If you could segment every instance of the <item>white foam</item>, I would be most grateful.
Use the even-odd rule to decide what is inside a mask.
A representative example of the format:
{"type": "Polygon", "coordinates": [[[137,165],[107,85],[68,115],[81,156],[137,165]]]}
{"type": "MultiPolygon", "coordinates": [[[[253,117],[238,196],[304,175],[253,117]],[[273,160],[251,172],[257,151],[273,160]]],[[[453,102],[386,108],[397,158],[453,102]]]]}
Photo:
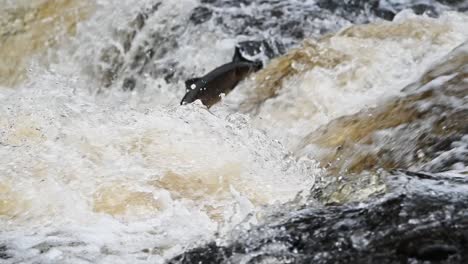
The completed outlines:
{"type": "MultiPolygon", "coordinates": [[[[451,38],[441,47],[418,42],[403,48],[401,43],[376,41],[362,42],[337,38],[331,43],[334,48],[356,52],[378,44],[374,58],[376,62],[367,68],[361,67],[360,78],[341,87],[336,85],[336,75],[356,67],[356,60],[332,70],[316,69],[286,83],[286,87],[277,99],[267,102],[260,116],[263,120],[251,120],[248,116],[230,113],[227,108],[210,112],[198,103],[178,107],[184,88],[182,83],[167,85],[163,79],[143,79],[149,90],[131,93],[117,92],[120,86],[110,87],[113,92],[105,96],[93,96],[89,92],[101,89],[91,73],[99,63],[100,52],[111,43],[119,45],[112,33],[115,29],[124,28],[142,6],[148,6],[153,1],[109,1],[99,0],[95,16],[88,21],[79,24],[77,37],[57,51],[58,61],[51,61],[46,70],[40,65],[32,65],[28,82],[16,90],[0,89],[0,223],[0,244],[5,244],[11,257],[6,263],[64,262],[69,263],[160,263],[184,249],[211,238],[216,231],[223,234],[239,224],[246,225],[257,222],[256,213],[264,206],[289,201],[301,192],[306,192],[314,185],[314,177],[321,172],[314,161],[303,159],[297,161],[286,152],[281,143],[268,137],[254,126],[264,129],[274,127],[269,132],[273,137],[283,139],[302,134],[338,116],[351,113],[395,93],[423,69],[426,62],[413,66],[413,55],[427,49],[434,53],[428,61],[449,51],[450,47],[466,37],[462,25],[466,25],[466,17],[452,14],[442,18],[456,25],[451,38]],[[288,117],[298,111],[307,118],[292,120],[288,117]],[[319,111],[308,114],[310,107],[318,107],[319,111]]],[[[183,36],[182,43],[189,43],[179,53],[187,68],[208,69],[226,62],[232,55],[233,39],[223,40],[208,32],[195,41],[183,36]]],[[[166,1],[161,8],[169,13],[189,12],[197,1],[166,1]]],[[[147,22],[159,27],[158,16],[147,22]]]]}
{"type": "Polygon", "coordinates": [[[16,92],[4,91],[9,96],[1,96],[1,118],[0,177],[8,191],[1,197],[13,205],[0,216],[3,228],[0,239],[13,249],[15,260],[24,255],[23,262],[66,260],[77,264],[85,251],[92,262],[111,263],[116,259],[111,255],[116,254],[126,263],[142,256],[142,262],[150,261],[142,249],[153,248],[154,256],[165,257],[178,253],[181,248],[194,242],[208,239],[217,231],[228,230],[263,205],[294,199],[298,192],[310,189],[318,169],[308,168],[294,161],[279,144],[266,138],[264,134],[250,127],[248,118],[237,114],[224,117],[216,117],[201,106],[195,104],[182,107],[155,107],[151,99],[140,100],[136,94],[130,101],[121,101],[121,94],[104,98],[96,98],[86,93],[82,82],[52,73],[44,73],[16,92]],[[43,254],[33,248],[42,243],[50,244],[52,248],[43,254]]]}

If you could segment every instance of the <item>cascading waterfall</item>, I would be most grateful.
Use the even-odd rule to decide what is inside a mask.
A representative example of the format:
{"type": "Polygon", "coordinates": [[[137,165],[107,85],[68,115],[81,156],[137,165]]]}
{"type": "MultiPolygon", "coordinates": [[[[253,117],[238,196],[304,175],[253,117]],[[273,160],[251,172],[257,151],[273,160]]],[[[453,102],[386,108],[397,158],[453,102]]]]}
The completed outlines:
{"type": "MultiPolygon", "coordinates": [[[[466,73],[468,33],[467,3],[439,1],[357,1],[345,4],[334,1],[234,1],[227,0],[139,1],[72,1],[2,1],[0,10],[0,100],[0,259],[2,263],[163,263],[191,249],[214,240],[227,247],[251,230],[280,218],[297,217],[296,210],[364,200],[393,189],[385,180],[394,168],[462,177],[467,175],[467,96],[466,73]],[[199,101],[185,106],[178,105],[185,91],[183,80],[201,75],[231,59],[235,44],[240,46],[246,56],[263,60],[265,68],[247,79],[208,111],[199,101]]],[[[268,241],[260,252],[288,256],[270,261],[303,261],[308,258],[289,256],[287,247],[268,241]]],[[[234,262],[263,261],[247,250],[229,259],[234,262]]],[[[252,233],[255,238],[282,236],[287,228],[252,233]]]]}

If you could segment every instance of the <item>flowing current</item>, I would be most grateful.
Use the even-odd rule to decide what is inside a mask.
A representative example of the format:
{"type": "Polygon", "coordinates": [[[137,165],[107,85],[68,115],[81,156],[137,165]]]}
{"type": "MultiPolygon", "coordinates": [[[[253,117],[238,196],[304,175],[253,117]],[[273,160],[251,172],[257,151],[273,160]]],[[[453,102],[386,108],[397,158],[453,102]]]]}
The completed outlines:
{"type": "MultiPolygon", "coordinates": [[[[227,1],[106,1],[15,1],[1,0],[0,30],[0,115],[0,260],[5,263],[161,263],[187,249],[213,239],[223,240],[238,229],[247,228],[265,220],[272,211],[286,213],[289,205],[314,204],[309,193],[325,171],[318,161],[321,151],[312,145],[304,145],[304,138],[310,133],[334,120],[382,104],[387,100],[405,94],[404,88],[417,81],[430,67],[450,60],[453,49],[466,49],[468,41],[468,15],[432,1],[426,1],[432,11],[418,16],[412,9],[400,8],[400,1],[379,1],[397,14],[390,22],[373,15],[350,14],[350,19],[331,12],[304,20],[300,33],[294,25],[285,30],[259,30],[237,18],[244,14],[270,23],[325,10],[313,1],[289,1],[299,8],[284,6],[276,1],[259,1],[253,4],[227,1]],[[236,43],[260,39],[270,44],[260,47],[256,56],[264,61],[265,69],[247,79],[209,111],[199,103],[180,107],[179,102],[185,91],[183,80],[200,75],[230,60],[236,43]],[[275,10],[277,5],[283,18],[264,15],[265,10],[275,10]]],[[[467,172],[462,161],[454,166],[454,170],[467,172]]]]}

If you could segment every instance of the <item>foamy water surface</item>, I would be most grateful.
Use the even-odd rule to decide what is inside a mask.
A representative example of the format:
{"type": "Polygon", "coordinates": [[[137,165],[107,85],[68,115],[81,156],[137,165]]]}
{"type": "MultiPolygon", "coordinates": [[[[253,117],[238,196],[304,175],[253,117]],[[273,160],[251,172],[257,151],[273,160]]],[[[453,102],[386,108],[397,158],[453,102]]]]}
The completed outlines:
{"type": "MultiPolygon", "coordinates": [[[[297,158],[290,151],[304,135],[340,116],[352,114],[399,94],[404,87],[415,80],[430,66],[468,39],[468,15],[447,12],[438,18],[420,17],[403,10],[392,22],[377,22],[373,25],[353,26],[320,40],[313,40],[320,48],[315,57],[319,60],[331,52],[338,57],[333,64],[310,67],[298,64],[297,74],[283,82],[274,98],[268,100],[255,112],[241,111],[244,98],[251,97],[260,74],[245,82],[222,102],[209,111],[199,103],[180,107],[178,103],[184,91],[183,82],[170,83],[147,76],[140,77],[144,86],[132,92],[121,92],[119,82],[103,90],[97,76],[103,68],[98,55],[109,45],[120,45],[114,32],[126,28],[136,13],[153,3],[149,1],[95,1],[91,17],[78,22],[75,34],[37,58],[32,55],[27,68],[27,79],[19,84],[0,88],[0,245],[6,245],[9,258],[1,261],[9,263],[160,263],[190,247],[216,237],[222,238],[236,228],[245,228],[262,220],[266,208],[280,209],[282,204],[291,201],[302,204],[322,171],[313,158],[297,158]]],[[[225,39],[215,34],[205,34],[195,42],[193,32],[187,32],[182,39],[186,46],[179,48],[174,58],[185,63],[187,68],[210,69],[230,59],[235,39],[225,39]]],[[[196,5],[197,0],[163,2],[158,12],[167,16],[151,18],[148,22],[161,27],[163,20],[187,13],[196,5]]]]}

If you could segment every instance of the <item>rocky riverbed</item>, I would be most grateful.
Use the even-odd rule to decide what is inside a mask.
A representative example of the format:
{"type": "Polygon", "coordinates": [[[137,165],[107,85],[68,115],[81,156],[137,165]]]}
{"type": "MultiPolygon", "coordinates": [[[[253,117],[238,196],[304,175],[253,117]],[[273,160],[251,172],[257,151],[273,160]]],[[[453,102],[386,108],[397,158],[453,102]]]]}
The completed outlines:
{"type": "Polygon", "coordinates": [[[189,0],[177,1],[70,1],[3,1],[0,10],[0,55],[7,59],[0,62],[0,247],[1,263],[437,263],[466,263],[468,259],[468,18],[466,1],[431,0],[415,1],[380,0],[364,1],[189,0]],[[209,110],[198,102],[180,107],[186,79],[200,76],[231,60],[236,45],[246,58],[261,60],[266,67],[251,75],[209,110]]]}

